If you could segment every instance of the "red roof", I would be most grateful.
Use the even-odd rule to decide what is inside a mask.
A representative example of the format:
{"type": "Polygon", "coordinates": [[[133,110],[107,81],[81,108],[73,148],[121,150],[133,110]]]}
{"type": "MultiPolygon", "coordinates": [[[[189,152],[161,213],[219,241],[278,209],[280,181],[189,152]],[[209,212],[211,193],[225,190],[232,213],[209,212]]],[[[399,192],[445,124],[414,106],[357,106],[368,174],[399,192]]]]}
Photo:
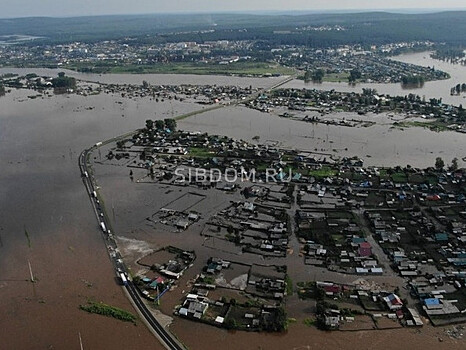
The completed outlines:
{"type": "Polygon", "coordinates": [[[392,305],[403,305],[402,301],[401,300],[398,296],[394,294],[390,294],[388,297],[389,300],[392,305]]]}
{"type": "Polygon", "coordinates": [[[340,291],[340,287],[337,285],[333,285],[331,286],[324,286],[324,288],[325,292],[330,293],[330,292],[333,293],[339,293],[340,291]]]}

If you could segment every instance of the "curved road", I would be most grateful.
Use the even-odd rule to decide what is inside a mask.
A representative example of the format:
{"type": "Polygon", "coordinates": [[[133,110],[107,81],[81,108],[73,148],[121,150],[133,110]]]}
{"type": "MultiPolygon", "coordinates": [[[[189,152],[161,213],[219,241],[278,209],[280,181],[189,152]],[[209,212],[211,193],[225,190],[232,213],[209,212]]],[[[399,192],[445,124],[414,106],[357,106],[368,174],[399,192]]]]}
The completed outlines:
{"type": "MultiPolygon", "coordinates": [[[[132,282],[128,281],[124,286],[135,307],[137,307],[140,315],[144,317],[145,322],[150,329],[157,337],[164,347],[171,350],[185,350],[160,323],[155,318],[144,303],[139,295],[138,291],[132,282]]],[[[94,194],[95,190],[91,174],[87,165],[87,158],[90,152],[102,144],[97,144],[92,147],[83,151],[79,157],[79,165],[84,184],[91,200],[92,206],[100,227],[102,236],[109,249],[112,245],[107,243],[109,238],[110,230],[107,230],[110,226],[105,212],[98,199],[94,194]]],[[[109,253],[110,258],[115,267],[118,277],[121,270],[128,277],[128,272],[125,266],[122,262],[118,254],[113,254],[109,253]]],[[[106,143],[113,141],[114,139],[106,141],[106,143]]],[[[113,243],[113,248],[116,248],[116,244],[113,243]]]]}

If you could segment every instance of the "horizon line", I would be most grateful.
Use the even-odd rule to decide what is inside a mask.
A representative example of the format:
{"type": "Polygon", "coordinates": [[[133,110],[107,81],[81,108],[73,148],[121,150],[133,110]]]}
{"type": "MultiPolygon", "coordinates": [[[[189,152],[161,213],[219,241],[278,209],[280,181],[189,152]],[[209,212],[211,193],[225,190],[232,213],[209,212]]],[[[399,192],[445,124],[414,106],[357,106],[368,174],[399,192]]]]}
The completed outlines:
{"type": "Polygon", "coordinates": [[[375,8],[371,9],[359,8],[325,9],[309,9],[279,10],[246,10],[194,11],[169,11],[145,13],[117,13],[95,14],[85,14],[50,16],[44,15],[30,15],[22,16],[0,17],[0,20],[26,19],[29,18],[54,18],[58,19],[63,18],[105,17],[118,16],[143,16],[166,15],[205,15],[232,14],[255,15],[287,15],[324,14],[328,13],[339,14],[364,13],[372,13],[376,12],[381,13],[404,14],[430,14],[447,12],[466,11],[466,7],[444,8],[420,8],[414,7],[412,8],[375,8]]]}

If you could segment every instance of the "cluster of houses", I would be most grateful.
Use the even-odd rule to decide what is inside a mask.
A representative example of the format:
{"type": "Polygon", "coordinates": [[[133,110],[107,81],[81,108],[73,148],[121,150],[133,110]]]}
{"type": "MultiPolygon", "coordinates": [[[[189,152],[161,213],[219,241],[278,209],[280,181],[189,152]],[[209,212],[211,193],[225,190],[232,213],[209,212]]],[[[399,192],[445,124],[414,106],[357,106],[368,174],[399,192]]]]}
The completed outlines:
{"type": "Polygon", "coordinates": [[[280,301],[284,298],[286,287],[285,276],[287,271],[278,267],[266,267],[244,264],[246,263],[228,261],[214,257],[209,259],[201,274],[197,277],[192,289],[185,297],[181,305],[177,306],[175,311],[177,315],[216,326],[231,329],[239,329],[252,331],[263,330],[277,330],[282,329],[284,320],[279,317],[282,309],[280,301]],[[243,281],[239,284],[233,282],[239,279],[243,281]]]}
{"type": "MultiPolygon", "coordinates": [[[[374,89],[363,89],[363,93],[349,92],[339,92],[334,90],[300,89],[276,89],[269,93],[258,95],[255,99],[248,101],[246,105],[251,108],[266,112],[277,111],[281,117],[292,118],[311,123],[323,123],[349,127],[360,126],[369,126],[373,123],[348,120],[329,121],[328,118],[320,118],[316,115],[310,116],[304,113],[319,113],[323,115],[342,111],[363,114],[368,112],[377,113],[385,112],[390,113],[394,112],[405,114],[410,117],[416,117],[427,122],[437,121],[431,127],[440,127],[457,131],[463,132],[466,112],[461,106],[455,106],[442,103],[441,99],[431,99],[427,100],[418,95],[410,94],[406,96],[392,96],[385,94],[378,94],[374,89]]],[[[394,126],[403,126],[408,124],[395,122],[394,126]]]]}
{"type": "Polygon", "coordinates": [[[200,219],[200,214],[196,212],[191,211],[185,212],[180,212],[173,209],[161,208],[158,212],[153,215],[150,220],[155,224],[159,223],[163,225],[168,226],[177,231],[183,231],[187,229],[191,225],[196,222],[200,219]]]}
{"type": "Polygon", "coordinates": [[[369,275],[379,275],[383,274],[383,268],[379,266],[377,259],[373,253],[371,243],[361,234],[362,229],[351,216],[347,218],[338,217],[339,212],[330,210],[324,211],[308,211],[298,210],[296,218],[298,227],[298,234],[304,243],[305,264],[320,266],[324,266],[331,270],[350,274],[369,275]]]}
{"type": "MultiPolygon", "coordinates": [[[[301,244],[304,263],[344,274],[363,275],[365,279],[383,279],[391,268],[408,282],[430,285],[432,291],[422,296],[415,296],[424,307],[423,314],[443,322],[446,314],[460,320],[462,316],[465,285],[465,209],[464,184],[466,180],[463,169],[444,170],[439,168],[419,169],[408,167],[383,168],[365,167],[359,158],[321,159],[313,153],[284,150],[267,144],[257,145],[220,136],[152,128],[148,125],[114,151],[139,154],[134,161],[123,161],[148,175],[161,173],[150,181],[158,181],[165,186],[186,186],[185,192],[191,193],[191,187],[209,189],[201,192],[208,196],[214,191],[224,191],[230,200],[204,214],[193,211],[160,210],[156,221],[187,231],[193,222],[199,222],[206,247],[237,254],[250,253],[260,255],[264,259],[282,258],[285,263],[290,249],[290,235],[293,225],[301,244]],[[214,169],[227,169],[256,169],[255,178],[239,179],[233,183],[219,182],[209,173],[214,169]],[[269,167],[278,171],[288,167],[293,169],[291,173],[271,183],[263,181],[263,171],[269,167]],[[193,168],[206,170],[201,179],[192,173],[193,168]],[[437,304],[424,305],[424,299],[441,299],[437,304]],[[434,294],[439,290],[447,292],[434,294]]],[[[259,329],[265,325],[265,315],[280,313],[279,306],[286,295],[287,284],[283,271],[278,275],[267,273],[253,273],[254,268],[243,268],[237,279],[228,277],[242,265],[219,258],[210,260],[178,310],[180,315],[223,327],[241,329],[259,329]],[[224,289],[230,291],[240,291],[247,294],[237,295],[231,302],[231,294],[221,294],[224,289]]],[[[371,316],[377,320],[379,313],[409,326],[419,326],[423,322],[415,308],[403,302],[398,292],[371,293],[365,290],[351,293],[375,311],[371,316]]],[[[329,298],[344,293],[344,289],[333,284],[323,286],[324,292],[329,298]]],[[[351,314],[337,314],[335,307],[327,310],[330,324],[338,319],[351,320],[351,314]]],[[[166,277],[176,278],[176,264],[167,264],[158,271],[166,277]]]]}
{"type": "MultiPolygon", "coordinates": [[[[316,316],[320,319],[322,328],[331,330],[340,329],[343,325],[354,322],[363,317],[369,317],[374,323],[374,328],[384,328],[379,325],[382,318],[393,320],[401,326],[422,326],[424,323],[420,315],[415,308],[408,307],[402,299],[396,293],[380,290],[370,290],[370,289],[348,284],[340,284],[329,282],[316,281],[316,282],[302,286],[299,291],[300,295],[305,298],[310,295],[318,300],[319,305],[316,316]],[[345,307],[339,306],[338,301],[343,301],[345,307]],[[349,310],[347,305],[354,305],[349,310]]],[[[389,328],[394,328],[393,323],[389,328]]]]}
{"type": "Polygon", "coordinates": [[[420,277],[413,279],[410,283],[412,297],[418,298],[423,310],[433,325],[445,325],[457,323],[461,323],[466,321],[466,301],[462,291],[464,287],[457,279],[453,285],[448,283],[449,278],[445,275],[439,274],[430,278],[420,277]]]}
{"type": "Polygon", "coordinates": [[[243,60],[251,60],[251,55],[237,55],[238,52],[252,51],[251,41],[231,41],[227,40],[207,41],[200,43],[192,41],[188,42],[170,42],[157,45],[141,43],[135,44],[131,37],[119,40],[109,40],[94,42],[72,42],[65,44],[30,45],[26,47],[22,45],[12,45],[0,46],[1,63],[11,65],[33,65],[37,62],[57,67],[66,66],[76,67],[79,71],[102,73],[110,64],[117,65],[132,65],[141,66],[173,62],[188,62],[220,64],[227,64],[243,60]]]}
{"type": "MultiPolygon", "coordinates": [[[[308,71],[323,69],[326,73],[335,75],[344,81],[352,70],[360,71],[359,80],[365,82],[394,83],[399,82],[403,76],[422,75],[427,80],[442,79],[446,77],[444,72],[429,68],[390,60],[385,56],[403,48],[421,46],[427,49],[433,45],[429,42],[404,42],[373,46],[368,50],[358,45],[342,45],[337,47],[313,48],[306,46],[283,44],[272,44],[265,49],[251,40],[229,40],[172,42],[156,44],[137,43],[131,38],[93,42],[72,42],[65,44],[13,45],[0,46],[0,64],[23,66],[34,65],[38,62],[57,67],[70,67],[85,72],[103,73],[113,66],[143,67],[157,64],[178,63],[202,64],[227,65],[241,61],[263,61],[265,55],[273,63],[308,71]]],[[[346,30],[339,26],[328,26],[314,27],[301,28],[312,31],[346,30]]],[[[258,74],[263,76],[278,75],[278,73],[258,74]]],[[[280,31],[275,34],[286,34],[280,31]]],[[[248,72],[242,75],[252,75],[248,72]]]]}
{"type": "Polygon", "coordinates": [[[287,223],[287,214],[283,209],[266,206],[249,201],[243,202],[234,202],[228,207],[220,211],[207,222],[211,230],[206,230],[203,234],[209,237],[215,237],[229,241],[241,247],[243,251],[270,257],[285,257],[288,248],[289,234],[287,223]]]}
{"type": "Polygon", "coordinates": [[[196,257],[194,251],[185,251],[173,246],[167,246],[156,251],[140,259],[137,264],[147,267],[147,271],[144,275],[139,275],[133,278],[133,282],[140,292],[143,297],[149,300],[158,302],[163,295],[170,290],[177,280],[181,278],[186,270],[191,266],[196,257]],[[159,261],[158,254],[171,256],[165,261],[159,261]]]}
{"type": "Polygon", "coordinates": [[[342,82],[347,82],[349,74],[353,70],[359,71],[360,75],[358,81],[370,83],[396,83],[401,82],[402,77],[415,75],[424,76],[427,80],[433,80],[444,79],[448,77],[444,72],[429,68],[392,60],[386,57],[388,53],[393,53],[400,49],[417,46],[421,46],[427,48],[433,44],[429,42],[412,42],[410,43],[395,43],[372,47],[368,50],[363,48],[359,45],[344,45],[334,48],[316,48],[295,46],[272,49],[277,61],[287,66],[292,66],[304,71],[315,71],[321,69],[327,74],[332,75],[333,79],[342,82]]]}
{"type": "Polygon", "coordinates": [[[244,100],[252,94],[258,91],[251,86],[245,87],[230,85],[192,85],[188,84],[172,85],[156,85],[143,82],[143,85],[137,84],[106,84],[100,83],[100,87],[103,93],[115,95],[130,98],[150,98],[156,102],[171,101],[170,100],[191,102],[205,105],[217,103],[228,103],[233,101],[244,100]]]}

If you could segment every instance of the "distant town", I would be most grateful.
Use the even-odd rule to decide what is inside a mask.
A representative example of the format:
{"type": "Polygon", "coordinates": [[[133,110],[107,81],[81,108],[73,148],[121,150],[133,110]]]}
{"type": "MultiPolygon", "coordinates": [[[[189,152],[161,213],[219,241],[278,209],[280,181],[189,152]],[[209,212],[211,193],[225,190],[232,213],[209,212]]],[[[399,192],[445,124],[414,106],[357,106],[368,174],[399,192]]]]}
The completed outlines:
{"type": "Polygon", "coordinates": [[[431,42],[404,42],[381,45],[373,45],[367,48],[360,45],[346,45],[337,47],[313,48],[297,45],[288,45],[263,46],[259,41],[233,41],[225,40],[198,42],[175,42],[156,45],[141,44],[139,40],[129,38],[122,40],[104,41],[95,43],[77,42],[54,45],[47,44],[35,45],[33,41],[24,46],[20,44],[0,46],[0,67],[39,67],[66,68],[87,73],[172,73],[221,74],[245,76],[276,76],[303,72],[300,78],[314,81],[399,83],[408,84],[422,84],[427,81],[449,78],[447,74],[432,67],[428,68],[390,60],[390,55],[411,50],[427,50],[435,45],[431,42]]]}

